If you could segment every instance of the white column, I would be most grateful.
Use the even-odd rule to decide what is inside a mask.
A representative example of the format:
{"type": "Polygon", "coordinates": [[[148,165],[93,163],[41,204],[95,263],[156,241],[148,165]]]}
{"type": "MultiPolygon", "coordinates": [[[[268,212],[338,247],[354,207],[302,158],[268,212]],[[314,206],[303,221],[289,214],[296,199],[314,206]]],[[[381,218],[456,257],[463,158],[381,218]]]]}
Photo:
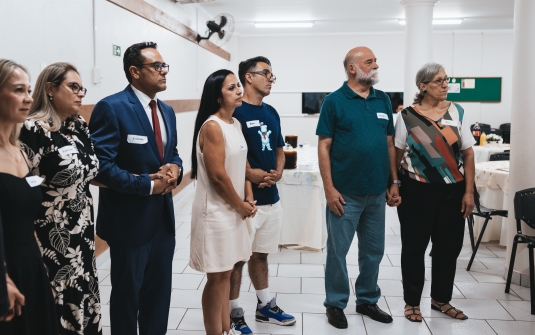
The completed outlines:
{"type": "MultiPolygon", "coordinates": [[[[513,237],[516,233],[516,225],[514,215],[514,193],[523,189],[535,187],[535,151],[533,147],[533,140],[535,125],[535,114],[530,106],[533,106],[533,92],[535,92],[535,62],[532,62],[535,58],[535,34],[535,0],[515,0],[514,17],[513,78],[511,116],[511,147],[509,193],[508,205],[509,215],[507,229],[508,233],[507,254],[505,267],[508,269],[513,237]]],[[[529,265],[526,244],[520,244],[518,249],[514,268],[513,282],[526,287],[529,283],[529,265]]],[[[521,230],[528,235],[535,235],[535,230],[529,229],[524,223],[521,230]]]]}
{"type": "Polygon", "coordinates": [[[404,79],[404,106],[411,105],[417,90],[415,82],[415,77],[418,70],[425,64],[433,60],[432,31],[433,9],[438,0],[400,0],[400,2],[405,8],[406,29],[404,79]]]}

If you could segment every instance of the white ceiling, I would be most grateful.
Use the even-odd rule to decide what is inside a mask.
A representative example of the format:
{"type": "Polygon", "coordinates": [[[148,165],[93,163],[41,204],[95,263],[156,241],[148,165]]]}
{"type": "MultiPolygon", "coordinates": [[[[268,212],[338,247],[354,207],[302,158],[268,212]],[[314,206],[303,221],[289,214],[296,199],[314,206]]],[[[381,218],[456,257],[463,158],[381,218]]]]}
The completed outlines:
{"type": "MultiPolygon", "coordinates": [[[[201,8],[212,16],[222,13],[228,13],[234,16],[236,21],[235,34],[244,35],[289,34],[350,34],[372,32],[404,32],[404,26],[399,25],[398,20],[404,18],[404,9],[398,0],[214,0],[216,1],[199,4],[201,8]],[[254,22],[263,21],[316,21],[313,28],[254,28],[254,22]]],[[[462,25],[435,25],[434,30],[500,30],[513,28],[513,12],[514,0],[442,0],[434,7],[434,18],[464,18],[462,25]]]]}

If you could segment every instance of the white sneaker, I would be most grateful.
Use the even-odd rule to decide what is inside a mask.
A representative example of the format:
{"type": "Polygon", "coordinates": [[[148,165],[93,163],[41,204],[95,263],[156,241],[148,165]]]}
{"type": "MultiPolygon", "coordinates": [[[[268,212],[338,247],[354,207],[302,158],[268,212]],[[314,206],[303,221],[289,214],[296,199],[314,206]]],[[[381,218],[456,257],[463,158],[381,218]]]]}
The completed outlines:
{"type": "Polygon", "coordinates": [[[231,328],[229,332],[224,331],[223,335],[239,335],[243,334],[239,331],[231,328]]]}

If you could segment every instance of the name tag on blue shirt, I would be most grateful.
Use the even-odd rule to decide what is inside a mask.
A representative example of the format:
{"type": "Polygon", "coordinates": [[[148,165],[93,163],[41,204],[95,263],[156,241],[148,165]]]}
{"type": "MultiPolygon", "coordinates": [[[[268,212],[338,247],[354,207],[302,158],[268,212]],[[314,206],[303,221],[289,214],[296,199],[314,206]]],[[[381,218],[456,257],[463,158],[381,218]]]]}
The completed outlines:
{"type": "Polygon", "coordinates": [[[387,114],[385,113],[377,113],[377,118],[389,120],[389,118],[387,114]]]}
{"type": "Polygon", "coordinates": [[[260,123],[259,120],[254,120],[250,121],[247,121],[246,123],[248,128],[255,127],[260,127],[260,123]]]}

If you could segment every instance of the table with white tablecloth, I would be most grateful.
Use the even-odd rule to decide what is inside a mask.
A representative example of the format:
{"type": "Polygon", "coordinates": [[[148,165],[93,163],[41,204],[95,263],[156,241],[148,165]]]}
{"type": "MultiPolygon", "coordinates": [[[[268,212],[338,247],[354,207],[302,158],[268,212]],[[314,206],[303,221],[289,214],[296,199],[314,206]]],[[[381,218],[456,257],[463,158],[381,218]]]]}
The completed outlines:
{"type": "Polygon", "coordinates": [[[475,163],[486,162],[490,160],[490,155],[497,153],[501,153],[505,151],[506,150],[510,150],[510,145],[508,144],[490,144],[488,143],[483,146],[473,146],[475,163]]]}
{"type": "MultiPolygon", "coordinates": [[[[508,209],[509,177],[509,161],[494,161],[488,162],[475,163],[475,182],[480,198],[480,204],[485,207],[493,209],[508,209]]],[[[487,242],[491,240],[498,240],[501,245],[507,245],[507,218],[498,217],[494,217],[489,221],[481,242],[487,242]]],[[[476,239],[485,220],[475,216],[474,231],[476,239]]]]}
{"type": "Polygon", "coordinates": [[[327,234],[325,217],[326,203],[323,187],[323,183],[320,175],[317,154],[317,147],[307,147],[296,149],[297,153],[297,169],[285,169],[281,179],[277,184],[283,210],[283,220],[280,238],[280,244],[286,247],[303,249],[318,250],[325,247],[327,238],[327,234]]]}

